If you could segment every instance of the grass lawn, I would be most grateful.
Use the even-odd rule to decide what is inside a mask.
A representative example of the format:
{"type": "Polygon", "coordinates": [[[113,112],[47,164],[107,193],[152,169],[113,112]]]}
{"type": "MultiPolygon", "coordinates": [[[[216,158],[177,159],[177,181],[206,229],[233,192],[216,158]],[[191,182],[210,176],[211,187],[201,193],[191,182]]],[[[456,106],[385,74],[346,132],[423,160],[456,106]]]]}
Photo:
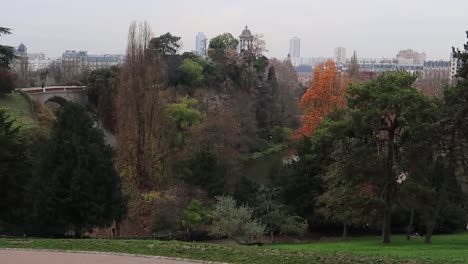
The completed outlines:
{"type": "MultiPolygon", "coordinates": [[[[411,257],[409,248],[419,248],[416,244],[408,244],[406,248],[403,244],[398,243],[393,246],[385,248],[378,245],[375,239],[367,241],[356,240],[355,242],[340,243],[327,243],[317,244],[317,250],[312,250],[315,245],[265,246],[243,246],[202,243],[190,243],[171,241],[166,242],[151,240],[133,240],[79,239],[42,239],[20,238],[16,239],[6,238],[0,238],[0,248],[22,248],[68,250],[112,252],[166,256],[212,261],[235,263],[243,263],[270,264],[274,263],[289,264],[307,263],[320,264],[349,264],[353,263],[368,264],[374,263],[387,264],[400,264],[447,263],[450,259],[462,258],[461,251],[455,255],[451,254],[450,244],[441,247],[436,243],[433,248],[425,247],[427,252],[434,250],[430,254],[435,256],[440,254],[438,263],[419,259],[421,255],[416,250],[412,250],[415,254],[411,257]],[[361,255],[347,253],[333,252],[342,249],[350,248],[355,243],[354,249],[362,245],[372,252],[361,255]],[[407,252],[406,256],[394,254],[398,258],[386,257],[392,247],[401,249],[407,252]],[[272,247],[285,248],[289,249],[277,249],[272,247]],[[446,256],[445,260],[442,256],[446,256]]],[[[460,249],[464,240],[455,242],[460,249]]],[[[358,253],[351,250],[347,250],[352,253],[358,253]]]]}
{"type": "Polygon", "coordinates": [[[437,235],[433,237],[433,245],[424,244],[423,238],[414,238],[410,241],[406,241],[405,237],[400,235],[392,237],[392,243],[389,245],[383,245],[377,237],[367,237],[351,239],[349,241],[337,242],[326,242],[303,244],[290,244],[276,245],[270,246],[276,249],[282,249],[306,251],[334,253],[332,252],[349,253],[370,256],[382,256],[405,259],[417,259],[425,261],[431,260],[443,263],[468,263],[468,233],[464,233],[449,235],[437,235]]]}
{"type": "Polygon", "coordinates": [[[0,107],[7,109],[8,114],[13,118],[15,118],[20,125],[24,127],[32,127],[36,125],[30,105],[26,98],[24,98],[19,92],[14,94],[10,94],[0,95],[0,107]]]}

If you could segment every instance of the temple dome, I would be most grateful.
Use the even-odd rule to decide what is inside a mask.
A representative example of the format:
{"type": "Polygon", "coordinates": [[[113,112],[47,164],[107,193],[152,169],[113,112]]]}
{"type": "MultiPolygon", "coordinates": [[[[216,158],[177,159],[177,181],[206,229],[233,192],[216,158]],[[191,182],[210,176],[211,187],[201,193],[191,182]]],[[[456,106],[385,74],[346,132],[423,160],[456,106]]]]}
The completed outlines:
{"type": "Polygon", "coordinates": [[[240,34],[240,38],[253,38],[253,36],[251,32],[248,28],[247,25],[244,30],[243,29],[241,36],[240,34]]]}
{"type": "Polygon", "coordinates": [[[25,53],[27,49],[25,45],[22,43],[18,46],[18,52],[23,53],[25,53]]]}

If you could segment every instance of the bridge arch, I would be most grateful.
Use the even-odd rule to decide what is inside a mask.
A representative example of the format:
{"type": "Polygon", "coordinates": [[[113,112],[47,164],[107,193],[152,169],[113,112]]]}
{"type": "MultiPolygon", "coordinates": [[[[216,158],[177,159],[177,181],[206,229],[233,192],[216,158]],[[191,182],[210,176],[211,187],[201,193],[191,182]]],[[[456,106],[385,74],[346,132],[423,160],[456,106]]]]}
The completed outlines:
{"type": "Polygon", "coordinates": [[[46,104],[50,102],[56,103],[60,105],[60,106],[64,106],[67,102],[70,102],[64,98],[60,96],[54,96],[50,98],[45,101],[44,104],[46,104]]]}
{"type": "Polygon", "coordinates": [[[44,104],[48,102],[52,102],[57,103],[61,105],[67,101],[83,104],[83,105],[87,104],[86,86],[53,86],[51,87],[45,87],[23,88],[17,89],[26,94],[33,100],[38,102],[44,104]]]}

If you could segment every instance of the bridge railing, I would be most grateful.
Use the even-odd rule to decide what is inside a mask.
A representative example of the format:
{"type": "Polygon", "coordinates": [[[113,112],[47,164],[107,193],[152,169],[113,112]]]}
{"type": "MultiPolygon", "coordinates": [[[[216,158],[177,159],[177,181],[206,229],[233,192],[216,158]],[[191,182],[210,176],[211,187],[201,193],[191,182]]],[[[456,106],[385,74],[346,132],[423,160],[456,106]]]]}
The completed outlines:
{"type": "Polygon", "coordinates": [[[86,90],[86,86],[52,86],[48,87],[40,87],[24,88],[20,88],[16,89],[30,94],[37,93],[56,92],[77,92],[84,91],[86,90]]]}

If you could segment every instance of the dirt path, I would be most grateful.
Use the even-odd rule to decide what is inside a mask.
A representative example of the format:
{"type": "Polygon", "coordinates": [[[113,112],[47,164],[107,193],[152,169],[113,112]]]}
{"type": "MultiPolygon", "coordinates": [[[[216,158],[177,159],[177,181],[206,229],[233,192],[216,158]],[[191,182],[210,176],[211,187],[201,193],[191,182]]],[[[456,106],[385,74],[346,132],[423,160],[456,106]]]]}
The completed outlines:
{"type": "Polygon", "coordinates": [[[75,253],[57,252],[39,251],[17,250],[0,250],[0,263],[3,264],[130,264],[192,264],[197,262],[191,262],[174,260],[164,259],[159,259],[151,257],[126,256],[120,255],[103,254],[83,253],[75,253]]]}

